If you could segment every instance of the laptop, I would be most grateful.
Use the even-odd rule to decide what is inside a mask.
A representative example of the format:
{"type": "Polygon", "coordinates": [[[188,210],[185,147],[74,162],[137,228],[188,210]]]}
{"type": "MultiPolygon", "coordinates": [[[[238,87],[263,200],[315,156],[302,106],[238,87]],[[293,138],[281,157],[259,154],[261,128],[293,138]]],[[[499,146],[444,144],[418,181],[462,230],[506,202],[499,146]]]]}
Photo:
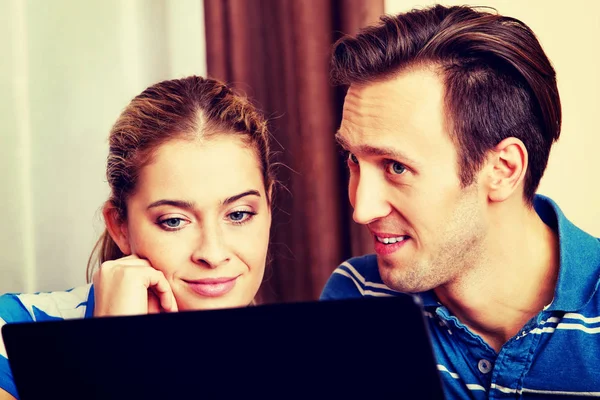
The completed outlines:
{"type": "Polygon", "coordinates": [[[194,311],[152,315],[41,322],[4,325],[2,333],[19,396],[23,400],[56,398],[67,399],[284,399],[291,398],[314,399],[326,398],[409,399],[443,399],[443,392],[421,306],[415,296],[405,295],[399,297],[371,298],[278,304],[233,309],[194,311]]]}

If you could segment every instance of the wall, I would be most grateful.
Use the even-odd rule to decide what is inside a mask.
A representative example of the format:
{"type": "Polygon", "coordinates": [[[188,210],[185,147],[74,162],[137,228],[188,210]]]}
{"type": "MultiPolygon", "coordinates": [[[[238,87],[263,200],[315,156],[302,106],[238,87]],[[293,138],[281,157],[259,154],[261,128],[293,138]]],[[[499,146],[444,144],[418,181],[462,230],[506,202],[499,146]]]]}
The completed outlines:
{"type": "MultiPolygon", "coordinates": [[[[584,230],[596,236],[600,236],[600,185],[596,176],[597,166],[596,161],[597,153],[600,148],[600,136],[596,120],[600,109],[600,54],[598,50],[597,40],[600,36],[600,3],[592,0],[574,0],[567,3],[538,0],[487,0],[483,2],[455,1],[438,1],[442,5],[482,4],[496,8],[499,13],[520,19],[534,31],[556,70],[563,111],[563,121],[561,137],[553,148],[546,173],[537,192],[549,196],[557,202],[567,217],[584,230]]],[[[401,0],[385,0],[385,13],[393,14],[432,5],[431,1],[401,0]]]]}
{"type": "Polygon", "coordinates": [[[90,251],[103,228],[100,209],[108,194],[105,176],[105,164],[109,129],[129,100],[151,84],[160,80],[206,73],[203,4],[202,0],[88,0],[84,2],[73,0],[11,0],[0,3],[0,43],[4,61],[0,65],[0,186],[2,190],[0,206],[0,292],[59,290],[85,283],[85,270],[90,251]]]}
{"type": "MultiPolygon", "coordinates": [[[[206,67],[202,0],[90,0],[83,2],[72,0],[7,0],[0,3],[0,95],[0,264],[0,292],[59,290],[85,283],[85,268],[90,251],[103,227],[99,211],[108,194],[104,175],[108,131],[122,109],[132,97],[154,82],[194,74],[205,75],[206,67]]],[[[487,4],[506,14],[522,19],[535,31],[557,71],[564,112],[563,134],[552,153],[548,169],[538,191],[555,199],[574,222],[590,233],[600,236],[600,189],[595,176],[595,154],[600,145],[600,135],[596,134],[595,117],[600,109],[600,56],[596,50],[595,39],[600,37],[600,1],[571,1],[568,6],[537,0],[488,0],[487,4]]],[[[424,1],[386,0],[386,12],[395,13],[432,4],[424,1]]],[[[461,4],[465,1],[446,1],[442,4],[461,4]]]]}

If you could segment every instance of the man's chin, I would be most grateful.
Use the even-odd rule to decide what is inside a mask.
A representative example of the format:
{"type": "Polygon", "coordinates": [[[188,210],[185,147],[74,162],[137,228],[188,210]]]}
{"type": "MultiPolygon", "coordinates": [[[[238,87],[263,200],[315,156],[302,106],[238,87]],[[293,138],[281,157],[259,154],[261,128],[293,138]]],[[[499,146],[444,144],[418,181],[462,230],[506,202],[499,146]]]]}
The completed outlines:
{"type": "Polygon", "coordinates": [[[392,262],[388,259],[384,260],[378,260],[378,267],[381,279],[390,289],[400,292],[407,293],[420,293],[432,289],[431,285],[428,285],[421,274],[419,274],[416,266],[405,263],[392,262]]]}
{"type": "Polygon", "coordinates": [[[384,275],[392,277],[392,276],[397,275],[402,275],[406,273],[411,267],[414,263],[409,262],[405,259],[391,255],[381,256],[383,255],[377,255],[377,259],[379,271],[383,280],[384,275]]]}

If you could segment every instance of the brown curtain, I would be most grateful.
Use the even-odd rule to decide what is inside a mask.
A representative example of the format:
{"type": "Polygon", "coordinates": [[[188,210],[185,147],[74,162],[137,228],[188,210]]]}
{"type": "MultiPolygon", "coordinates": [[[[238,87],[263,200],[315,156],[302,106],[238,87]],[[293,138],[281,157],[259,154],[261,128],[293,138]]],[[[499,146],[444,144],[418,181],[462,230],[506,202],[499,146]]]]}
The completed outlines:
{"type": "Polygon", "coordinates": [[[271,239],[271,258],[259,299],[263,303],[316,300],[330,274],[339,263],[353,255],[365,254],[372,251],[372,241],[364,227],[357,226],[352,220],[347,194],[347,170],[334,141],[335,130],[339,127],[344,91],[329,84],[329,62],[331,46],[343,33],[353,34],[361,27],[376,21],[383,12],[383,0],[204,0],[207,47],[208,75],[226,82],[250,96],[270,118],[275,150],[279,152],[279,161],[285,165],[278,169],[278,178],[285,188],[278,191],[275,201],[271,239]]]}

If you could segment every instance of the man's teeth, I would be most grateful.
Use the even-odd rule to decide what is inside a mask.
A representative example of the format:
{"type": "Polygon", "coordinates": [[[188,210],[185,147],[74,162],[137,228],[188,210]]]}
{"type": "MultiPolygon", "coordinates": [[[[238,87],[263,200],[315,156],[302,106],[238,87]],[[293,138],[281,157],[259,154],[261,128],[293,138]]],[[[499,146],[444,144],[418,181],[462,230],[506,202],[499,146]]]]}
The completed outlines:
{"type": "Polygon", "coordinates": [[[389,237],[383,238],[376,236],[376,239],[380,242],[386,244],[391,244],[403,241],[409,238],[408,236],[389,237]]]}

